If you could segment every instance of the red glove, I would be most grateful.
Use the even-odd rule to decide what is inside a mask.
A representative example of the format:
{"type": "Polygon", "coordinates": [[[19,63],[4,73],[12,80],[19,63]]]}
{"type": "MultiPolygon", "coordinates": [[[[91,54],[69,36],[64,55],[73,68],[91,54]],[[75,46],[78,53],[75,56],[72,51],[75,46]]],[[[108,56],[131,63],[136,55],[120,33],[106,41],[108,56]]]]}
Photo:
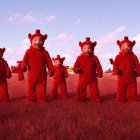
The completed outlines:
{"type": "Polygon", "coordinates": [[[99,73],[97,74],[99,78],[102,78],[103,76],[103,74],[101,73],[99,73]]]}

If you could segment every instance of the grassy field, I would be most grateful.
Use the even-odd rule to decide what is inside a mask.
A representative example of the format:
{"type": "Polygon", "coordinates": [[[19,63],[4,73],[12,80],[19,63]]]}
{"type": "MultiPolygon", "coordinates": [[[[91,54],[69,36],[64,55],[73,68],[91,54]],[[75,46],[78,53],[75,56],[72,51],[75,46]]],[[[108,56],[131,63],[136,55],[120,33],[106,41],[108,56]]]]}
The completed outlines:
{"type": "MultiPolygon", "coordinates": [[[[27,88],[27,84],[26,79],[23,81],[17,81],[17,75],[13,73],[13,77],[8,81],[8,86],[11,103],[0,103],[0,140],[130,140],[140,140],[140,101],[136,102],[132,102],[122,103],[115,101],[116,91],[116,77],[106,73],[102,79],[99,79],[100,94],[104,102],[99,103],[95,103],[88,101],[82,102],[76,101],[74,97],[76,93],[78,76],[71,74],[67,80],[69,99],[62,99],[60,98],[53,100],[50,99],[50,95],[52,79],[48,77],[47,92],[48,102],[43,104],[33,103],[28,103],[26,100],[27,88]]],[[[138,94],[140,94],[140,78],[138,78],[138,94]]],[[[87,88],[87,95],[89,98],[89,92],[87,88]]]]}

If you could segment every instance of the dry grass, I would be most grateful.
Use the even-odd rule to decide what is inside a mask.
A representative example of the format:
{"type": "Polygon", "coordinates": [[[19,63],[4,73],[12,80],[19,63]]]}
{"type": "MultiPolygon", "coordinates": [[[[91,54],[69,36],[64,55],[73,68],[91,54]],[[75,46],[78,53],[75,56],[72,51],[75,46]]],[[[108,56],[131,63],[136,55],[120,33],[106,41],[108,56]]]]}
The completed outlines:
{"type": "MultiPolygon", "coordinates": [[[[9,88],[9,92],[11,99],[11,103],[0,103],[0,140],[94,140],[126,140],[130,139],[135,140],[139,140],[140,138],[140,102],[126,103],[120,103],[115,101],[116,87],[116,77],[114,77],[110,74],[105,74],[103,78],[99,80],[100,93],[103,99],[103,103],[93,103],[87,100],[86,102],[79,102],[75,101],[74,96],[76,92],[77,84],[77,75],[72,75],[67,79],[68,89],[69,94],[70,98],[66,99],[49,100],[49,94],[51,90],[51,86],[52,78],[48,78],[48,85],[47,90],[48,102],[43,104],[33,103],[27,103],[26,101],[27,85],[26,80],[21,82],[17,81],[17,75],[13,75],[12,79],[8,80],[9,88]]],[[[138,85],[140,85],[140,81],[138,78],[138,85]]],[[[138,93],[140,93],[140,86],[138,89],[138,93]]],[[[89,92],[88,95],[89,98],[89,92]]]]}

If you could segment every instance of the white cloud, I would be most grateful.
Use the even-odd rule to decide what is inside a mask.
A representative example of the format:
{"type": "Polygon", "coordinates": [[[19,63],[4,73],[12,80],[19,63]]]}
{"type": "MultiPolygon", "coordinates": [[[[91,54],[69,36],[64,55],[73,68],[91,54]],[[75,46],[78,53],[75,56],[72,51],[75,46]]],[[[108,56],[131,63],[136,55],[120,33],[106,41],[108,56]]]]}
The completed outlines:
{"type": "Polygon", "coordinates": [[[30,46],[30,42],[29,39],[24,39],[21,44],[21,47],[19,49],[7,48],[6,46],[6,50],[4,54],[4,58],[7,60],[9,65],[12,66],[13,65],[17,65],[17,63],[15,62],[22,60],[24,55],[26,51],[29,47],[30,46]]]}
{"type": "Polygon", "coordinates": [[[50,42],[55,42],[53,41],[57,42],[58,40],[58,45],[56,46],[60,47],[63,46],[68,43],[71,42],[75,34],[74,32],[70,34],[62,33],[60,34],[54,38],[51,38],[47,40],[50,42]]]}
{"type": "Polygon", "coordinates": [[[17,13],[13,15],[8,18],[9,23],[10,22],[14,22],[13,21],[19,18],[20,15],[21,14],[17,13]]]}
{"type": "Polygon", "coordinates": [[[133,41],[134,39],[136,42],[135,46],[133,48],[134,53],[138,56],[140,62],[140,33],[138,34],[134,37],[133,36],[131,40],[133,41]]]}
{"type": "Polygon", "coordinates": [[[50,21],[56,20],[54,19],[57,18],[53,15],[49,15],[51,16],[47,16],[46,15],[45,20],[49,22],[50,21]]]}
{"type": "Polygon", "coordinates": [[[10,22],[14,22],[15,21],[21,23],[25,22],[34,23],[41,23],[54,21],[56,17],[53,15],[46,15],[48,16],[44,15],[40,14],[41,15],[34,15],[33,12],[28,12],[30,13],[26,13],[26,14],[22,16],[21,14],[17,13],[9,17],[8,18],[9,23],[10,22]]]}
{"type": "Polygon", "coordinates": [[[102,36],[98,39],[98,43],[101,44],[107,44],[116,42],[116,41],[121,33],[127,28],[124,26],[120,26],[122,27],[119,27],[112,32],[109,33],[103,36],[102,36]]]}
{"type": "Polygon", "coordinates": [[[87,18],[83,19],[82,17],[82,19],[80,18],[75,20],[74,23],[77,24],[81,23],[82,22],[88,22],[96,24],[99,20],[100,19],[96,17],[94,18],[87,18]]]}

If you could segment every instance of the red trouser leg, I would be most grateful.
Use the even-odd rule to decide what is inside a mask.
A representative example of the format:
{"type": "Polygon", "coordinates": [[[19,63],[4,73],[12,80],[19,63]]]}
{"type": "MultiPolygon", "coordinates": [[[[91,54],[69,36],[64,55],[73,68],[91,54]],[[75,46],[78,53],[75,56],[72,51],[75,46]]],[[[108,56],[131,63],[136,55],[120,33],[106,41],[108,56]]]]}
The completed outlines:
{"type": "Polygon", "coordinates": [[[57,92],[58,90],[58,83],[53,81],[52,89],[51,93],[51,97],[53,97],[54,98],[58,96],[57,92]]]}
{"type": "Polygon", "coordinates": [[[38,82],[38,87],[37,100],[39,102],[46,102],[46,80],[42,80],[44,81],[38,82]]]}
{"type": "Polygon", "coordinates": [[[24,77],[23,73],[18,73],[18,80],[23,80],[24,78],[24,77]]]}
{"type": "Polygon", "coordinates": [[[90,98],[91,101],[100,101],[101,100],[99,94],[98,84],[97,81],[95,81],[89,84],[90,98]]]}
{"type": "Polygon", "coordinates": [[[7,86],[7,81],[3,82],[0,82],[0,100],[2,101],[6,101],[4,102],[9,101],[9,98],[7,86]]]}
{"type": "Polygon", "coordinates": [[[122,80],[118,79],[117,86],[117,95],[116,100],[119,101],[124,101],[122,102],[126,101],[126,90],[127,86],[125,82],[124,83],[122,78],[122,80]]]}
{"type": "Polygon", "coordinates": [[[65,81],[61,83],[60,84],[60,96],[64,98],[67,98],[67,90],[66,81],[65,81]]]}
{"type": "Polygon", "coordinates": [[[83,80],[79,80],[78,87],[77,100],[85,100],[86,98],[86,93],[87,83],[83,80]]]}
{"type": "Polygon", "coordinates": [[[127,100],[130,101],[137,101],[137,84],[135,80],[134,82],[130,83],[127,87],[127,100]]]}
{"type": "Polygon", "coordinates": [[[28,83],[28,93],[27,100],[29,101],[36,102],[37,100],[36,93],[36,89],[37,83],[32,80],[29,80],[28,83]]]}

